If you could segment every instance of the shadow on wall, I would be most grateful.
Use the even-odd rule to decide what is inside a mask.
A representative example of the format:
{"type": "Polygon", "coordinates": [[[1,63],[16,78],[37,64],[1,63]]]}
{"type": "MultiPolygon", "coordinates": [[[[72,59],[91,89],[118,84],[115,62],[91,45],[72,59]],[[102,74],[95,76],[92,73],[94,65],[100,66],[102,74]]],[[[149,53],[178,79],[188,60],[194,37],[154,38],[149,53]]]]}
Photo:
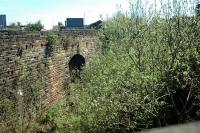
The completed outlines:
{"type": "Polygon", "coordinates": [[[85,64],[85,59],[82,55],[78,54],[74,55],[70,60],[68,65],[69,65],[70,76],[71,78],[71,82],[74,82],[76,78],[77,79],[80,79],[80,72],[82,69],[82,68],[85,64]]]}

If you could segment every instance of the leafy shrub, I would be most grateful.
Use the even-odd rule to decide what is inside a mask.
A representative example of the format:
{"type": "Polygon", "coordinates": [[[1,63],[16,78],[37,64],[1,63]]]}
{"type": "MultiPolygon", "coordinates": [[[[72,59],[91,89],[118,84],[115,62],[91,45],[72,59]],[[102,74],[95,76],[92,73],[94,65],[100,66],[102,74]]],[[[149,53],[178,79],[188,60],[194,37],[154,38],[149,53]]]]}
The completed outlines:
{"type": "Polygon", "coordinates": [[[69,104],[66,100],[68,99],[62,99],[58,104],[54,106],[49,109],[44,113],[42,115],[38,120],[41,125],[50,125],[51,129],[51,131],[66,132],[73,132],[71,131],[78,132],[79,130],[79,126],[78,128],[80,121],[80,117],[77,116],[71,112],[70,114],[70,111],[69,104]]]}
{"type": "MultiPolygon", "coordinates": [[[[100,37],[102,54],[99,54],[91,63],[86,65],[81,75],[81,80],[77,82],[77,86],[62,102],[46,111],[41,118],[40,122],[43,124],[50,124],[55,130],[63,132],[117,132],[132,132],[150,128],[185,122],[200,119],[199,103],[200,99],[199,90],[200,82],[200,55],[199,40],[200,34],[199,27],[200,25],[198,16],[188,16],[186,10],[180,9],[180,4],[185,7],[184,3],[167,3],[167,9],[164,9],[165,12],[160,14],[156,12],[145,13],[143,6],[137,0],[136,5],[132,5],[129,14],[125,14],[119,11],[114,17],[107,20],[103,28],[100,32],[100,37]],[[74,97],[71,100],[67,99],[69,97],[74,97]],[[155,14],[149,17],[150,13],[155,14]]],[[[53,52],[56,42],[55,36],[49,33],[48,40],[48,48],[53,52]]]]}
{"type": "Polygon", "coordinates": [[[47,43],[45,52],[47,57],[49,57],[53,56],[53,51],[54,53],[57,45],[57,38],[54,32],[49,32],[48,35],[47,40],[49,41],[47,43]]]}
{"type": "MultiPolygon", "coordinates": [[[[158,15],[151,16],[151,21],[146,17],[144,12],[136,12],[134,7],[131,11],[129,16],[119,12],[112,18],[108,20],[100,33],[100,38],[102,45],[102,51],[103,55],[99,55],[92,63],[86,66],[82,74],[78,89],[74,92],[76,96],[77,114],[81,118],[80,125],[81,132],[131,132],[149,128],[185,122],[193,120],[199,120],[199,61],[199,27],[197,19],[195,16],[188,17],[184,11],[179,9],[178,3],[170,3],[175,5],[166,8],[174,13],[169,17],[169,13],[161,17],[158,15]]],[[[139,4],[136,8],[142,9],[139,4]]]]}
{"type": "Polygon", "coordinates": [[[29,23],[27,26],[26,31],[32,31],[30,32],[37,31],[41,31],[44,27],[41,23],[40,19],[39,21],[38,21],[35,23],[29,23]]]}
{"type": "Polygon", "coordinates": [[[69,35],[63,37],[61,42],[63,46],[64,50],[67,50],[70,45],[74,45],[75,41],[73,37],[69,35]]]}

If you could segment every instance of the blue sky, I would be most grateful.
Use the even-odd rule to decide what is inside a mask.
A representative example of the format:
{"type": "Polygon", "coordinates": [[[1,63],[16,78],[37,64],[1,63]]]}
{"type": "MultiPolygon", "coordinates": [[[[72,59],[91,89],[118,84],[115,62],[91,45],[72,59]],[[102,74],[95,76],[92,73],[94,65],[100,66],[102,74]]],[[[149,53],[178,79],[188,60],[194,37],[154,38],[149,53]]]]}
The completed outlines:
{"type": "Polygon", "coordinates": [[[6,14],[7,16],[7,22],[8,24],[12,22],[21,22],[22,24],[26,24],[30,22],[35,22],[39,20],[43,23],[46,29],[50,29],[53,25],[57,25],[58,22],[64,22],[67,17],[84,17],[84,13],[85,15],[85,23],[88,24],[100,19],[100,13],[105,19],[108,15],[110,17],[116,11],[117,7],[117,5],[121,5],[124,10],[128,10],[128,0],[0,0],[0,14],[6,14]]]}
{"type": "MultiPolygon", "coordinates": [[[[41,20],[42,24],[44,24],[45,28],[48,29],[52,28],[53,25],[57,25],[59,21],[64,23],[64,22],[67,17],[84,17],[85,15],[85,24],[89,24],[96,21],[100,19],[100,15],[104,16],[103,17],[103,18],[110,17],[117,11],[117,6],[121,5],[122,9],[125,11],[127,11],[129,7],[129,2],[130,0],[0,0],[0,14],[6,14],[7,18],[7,23],[9,24],[12,22],[21,22],[22,24],[26,24],[30,22],[35,22],[39,20],[41,20]]],[[[174,0],[140,0],[140,2],[143,3],[143,7],[144,5],[146,11],[150,10],[154,10],[155,1],[156,3],[157,9],[159,10],[161,6],[160,1],[165,2],[170,1],[173,3],[174,0]]],[[[190,9],[190,7],[194,7],[195,3],[195,1],[199,1],[197,0],[176,0],[177,1],[184,3],[186,2],[186,8],[190,9]]],[[[137,0],[131,0],[134,4],[137,0]]],[[[165,4],[164,7],[166,7],[165,4]]]]}

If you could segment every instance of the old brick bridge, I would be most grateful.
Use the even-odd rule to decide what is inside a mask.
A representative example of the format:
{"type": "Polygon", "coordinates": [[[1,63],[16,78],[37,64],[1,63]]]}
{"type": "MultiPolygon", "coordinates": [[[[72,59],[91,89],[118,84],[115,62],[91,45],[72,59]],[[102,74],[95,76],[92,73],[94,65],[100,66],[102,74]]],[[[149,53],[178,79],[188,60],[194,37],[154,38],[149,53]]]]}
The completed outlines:
{"type": "Polygon", "coordinates": [[[70,69],[77,67],[84,63],[87,63],[95,53],[96,46],[98,40],[97,36],[97,32],[94,30],[70,30],[56,33],[57,41],[56,47],[53,52],[53,56],[49,57],[46,56],[46,49],[48,41],[47,32],[32,33],[15,31],[0,31],[0,91],[1,97],[5,97],[10,98],[17,94],[24,95],[30,95],[34,94],[33,97],[38,98],[35,93],[39,93],[42,98],[42,105],[48,105],[56,101],[67,89],[68,84],[70,81],[70,69]]]}

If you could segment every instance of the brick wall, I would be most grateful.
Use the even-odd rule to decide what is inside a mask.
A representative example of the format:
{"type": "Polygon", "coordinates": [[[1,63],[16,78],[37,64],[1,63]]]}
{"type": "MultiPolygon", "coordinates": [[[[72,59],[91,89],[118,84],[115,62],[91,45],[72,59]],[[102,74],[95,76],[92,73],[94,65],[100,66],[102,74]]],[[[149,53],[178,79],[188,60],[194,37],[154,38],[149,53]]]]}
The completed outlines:
{"type": "Polygon", "coordinates": [[[95,53],[96,46],[97,42],[97,36],[96,31],[90,30],[82,30],[78,31],[74,30],[75,31],[64,31],[55,34],[58,36],[58,43],[52,57],[46,57],[45,51],[47,42],[47,32],[33,33],[10,31],[0,31],[0,91],[1,97],[11,99],[16,99],[16,94],[23,93],[24,99],[26,101],[30,100],[30,99],[25,97],[30,95],[32,99],[31,100],[38,99],[41,101],[41,106],[47,106],[57,101],[63,95],[67,88],[67,84],[69,83],[69,68],[68,63],[72,56],[78,53],[82,55],[85,59],[87,63],[95,53]],[[69,37],[67,36],[71,36],[73,38],[73,42],[66,48],[63,47],[63,38],[69,37]]]}

